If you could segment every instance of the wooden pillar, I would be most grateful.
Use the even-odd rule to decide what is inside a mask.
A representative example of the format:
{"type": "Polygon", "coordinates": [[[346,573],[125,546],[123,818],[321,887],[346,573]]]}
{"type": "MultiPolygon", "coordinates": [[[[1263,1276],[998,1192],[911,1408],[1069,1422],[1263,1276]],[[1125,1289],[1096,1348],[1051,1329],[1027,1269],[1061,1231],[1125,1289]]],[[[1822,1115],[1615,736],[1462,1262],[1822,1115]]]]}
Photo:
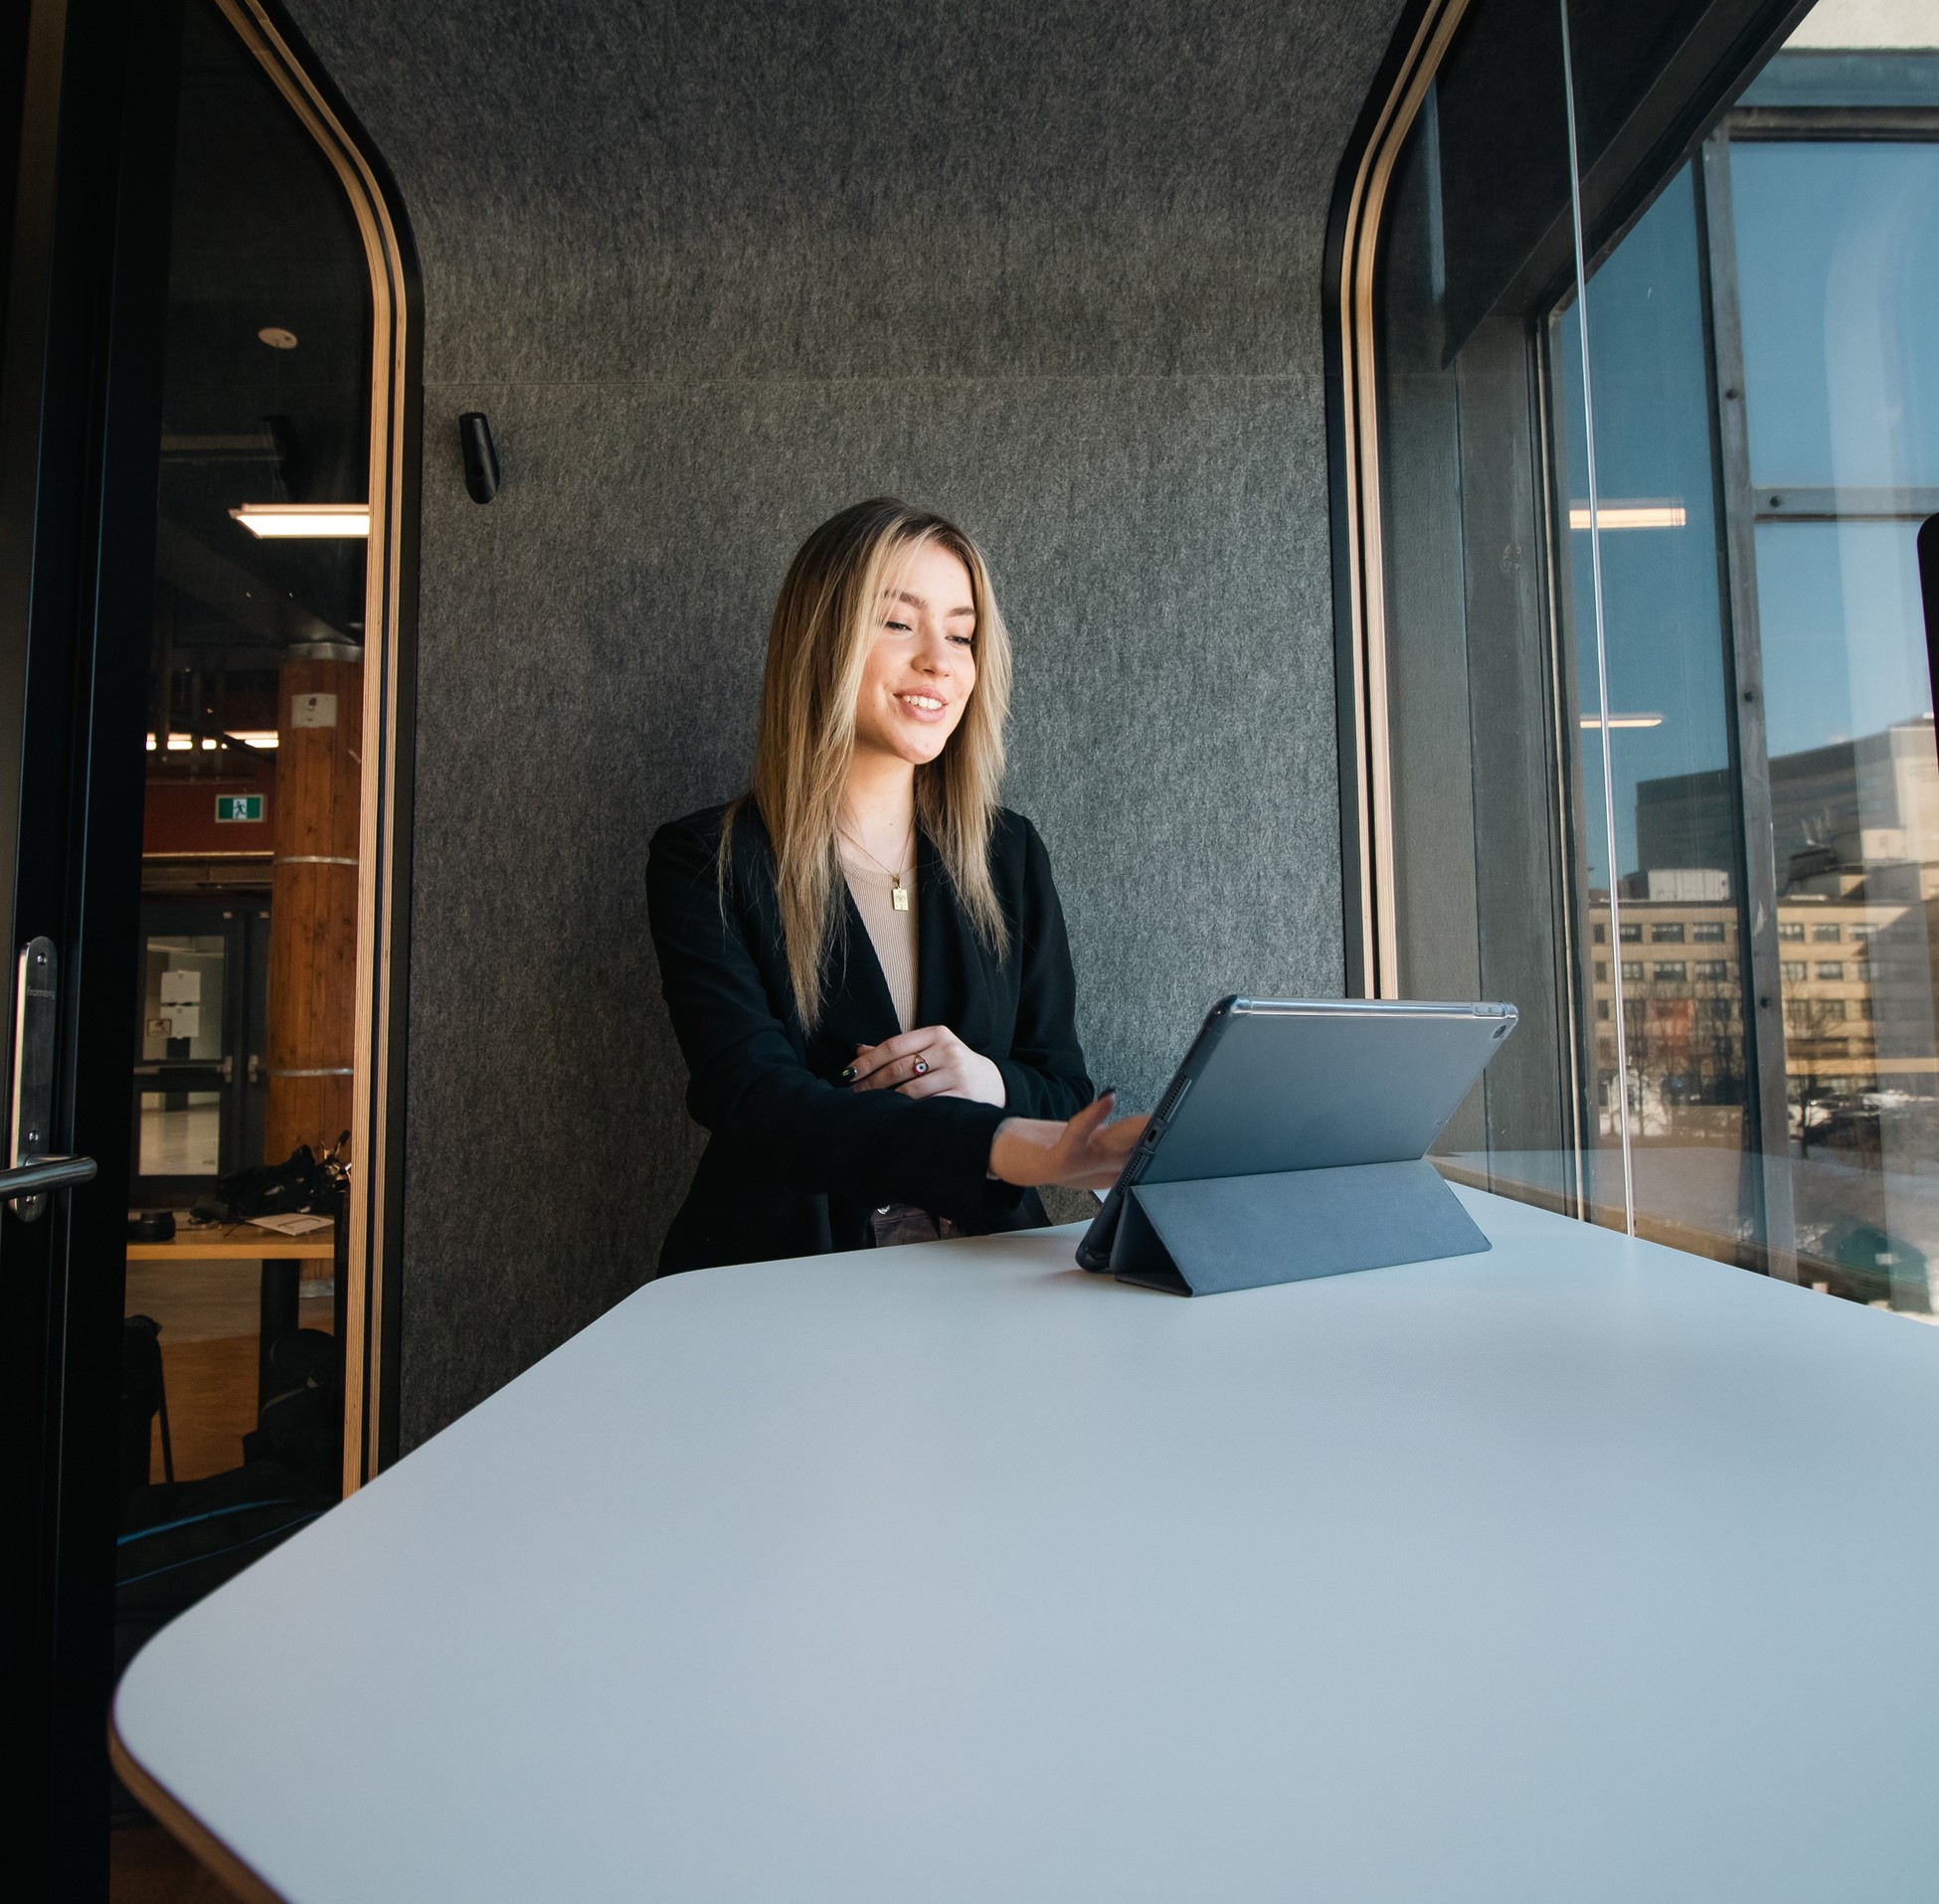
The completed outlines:
{"type": "Polygon", "coordinates": [[[318,643],[290,648],[281,669],[275,782],[267,991],[267,1082],[264,1160],[278,1163],[302,1142],[326,1151],[352,1124],[361,756],[362,665],[360,651],[350,644],[318,643]]]}

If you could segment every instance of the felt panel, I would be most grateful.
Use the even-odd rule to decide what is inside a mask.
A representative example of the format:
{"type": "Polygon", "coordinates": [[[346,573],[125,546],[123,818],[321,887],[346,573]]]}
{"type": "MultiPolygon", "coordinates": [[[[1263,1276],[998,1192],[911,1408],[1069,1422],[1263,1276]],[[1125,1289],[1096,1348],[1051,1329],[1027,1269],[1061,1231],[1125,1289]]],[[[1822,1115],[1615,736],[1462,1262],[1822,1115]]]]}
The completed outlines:
{"type": "Polygon", "coordinates": [[[364,0],[297,0],[295,16],[396,172],[421,251],[427,311],[419,712],[402,1382],[406,1446],[442,1426],[645,1279],[699,1149],[645,928],[642,863],[653,826],[745,784],[768,619],[786,562],[816,522],[861,495],[894,492],[953,514],[987,550],[1018,654],[1007,797],[1044,832],[1070,919],[1092,1075],[1147,1105],[1220,992],[1337,994],[1342,970],[1320,290],[1324,214],[1341,147],[1390,25],[1392,5],[813,7],[380,9],[364,0]],[[468,408],[490,416],[505,476],[488,508],[464,495],[453,420],[468,408]]]}

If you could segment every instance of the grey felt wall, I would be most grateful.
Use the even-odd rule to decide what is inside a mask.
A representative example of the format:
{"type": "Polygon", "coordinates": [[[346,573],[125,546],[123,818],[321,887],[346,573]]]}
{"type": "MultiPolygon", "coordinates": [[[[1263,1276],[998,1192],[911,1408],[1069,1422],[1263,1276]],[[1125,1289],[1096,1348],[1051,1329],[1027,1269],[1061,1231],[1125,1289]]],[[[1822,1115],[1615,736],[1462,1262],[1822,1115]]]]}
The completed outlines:
{"type": "Polygon", "coordinates": [[[1072,922],[1092,1073],[1148,1100],[1208,1001],[1222,991],[1336,993],[1341,946],[1320,291],[1324,215],[1340,151],[1392,23],[1393,0],[810,6],[462,3],[440,9],[292,0],[296,19],[392,166],[416,231],[427,296],[421,664],[402,1383],[406,1445],[430,1434],[646,1279],[698,1148],[646,932],[641,865],[655,823],[739,790],[747,769],[767,620],[787,559],[817,520],[860,495],[892,491],[954,513],[988,549],[1019,654],[1009,798],[1044,831],[1072,922]],[[452,420],[470,407],[490,414],[506,475],[499,499],[480,509],[462,491],[452,420]]]}

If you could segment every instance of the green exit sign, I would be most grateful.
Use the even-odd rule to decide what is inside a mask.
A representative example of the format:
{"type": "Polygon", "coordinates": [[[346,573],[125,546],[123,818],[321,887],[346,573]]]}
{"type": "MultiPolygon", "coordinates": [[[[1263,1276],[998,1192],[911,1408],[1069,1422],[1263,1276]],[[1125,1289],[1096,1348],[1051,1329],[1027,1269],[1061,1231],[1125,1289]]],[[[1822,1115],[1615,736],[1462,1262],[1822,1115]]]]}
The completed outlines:
{"type": "Polygon", "coordinates": [[[216,799],[216,818],[218,822],[261,822],[264,818],[264,796],[260,793],[237,795],[218,795],[216,799]]]}

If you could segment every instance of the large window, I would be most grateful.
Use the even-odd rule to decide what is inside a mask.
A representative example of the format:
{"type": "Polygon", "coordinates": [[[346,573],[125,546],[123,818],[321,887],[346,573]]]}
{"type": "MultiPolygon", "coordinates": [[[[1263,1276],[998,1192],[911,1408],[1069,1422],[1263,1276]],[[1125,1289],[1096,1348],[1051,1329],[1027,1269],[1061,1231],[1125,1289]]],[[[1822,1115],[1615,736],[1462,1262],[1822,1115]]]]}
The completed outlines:
{"type": "Polygon", "coordinates": [[[1366,989],[1398,995],[1509,997],[1524,1025],[1445,1138],[1446,1166],[1481,1182],[1911,1314],[1930,1315],[1939,1239],[1939,768],[1914,536],[1939,505],[1939,381],[1929,342],[1939,298],[1939,26],[1924,7],[1827,0],[1775,46],[1781,11],[1747,4],[1601,10],[1581,0],[1477,0],[1431,14],[1361,176],[1377,182],[1386,137],[1392,172],[1349,231],[1342,317],[1356,560],[1347,640],[1366,989]]]}

